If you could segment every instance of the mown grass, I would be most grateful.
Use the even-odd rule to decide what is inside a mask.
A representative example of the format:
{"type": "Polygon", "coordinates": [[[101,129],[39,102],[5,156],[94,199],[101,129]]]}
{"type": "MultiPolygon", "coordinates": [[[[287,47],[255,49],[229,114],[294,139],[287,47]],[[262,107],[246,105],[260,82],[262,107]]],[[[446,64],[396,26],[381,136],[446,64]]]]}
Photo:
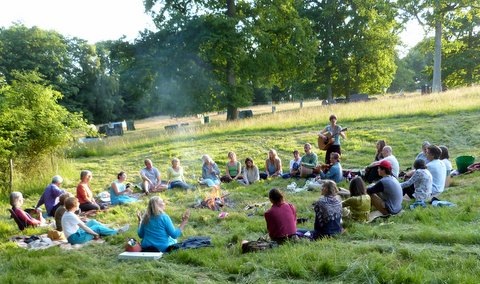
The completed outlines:
{"type": "MultiPolygon", "coordinates": [[[[403,215],[370,224],[347,223],[347,233],[338,237],[311,243],[305,242],[290,244],[262,253],[240,254],[240,242],[244,239],[255,239],[266,234],[263,212],[269,205],[246,211],[244,207],[249,204],[268,201],[267,192],[272,186],[284,189],[291,180],[276,180],[262,181],[247,188],[234,183],[225,185],[233,205],[226,209],[230,215],[225,219],[217,219],[218,212],[202,209],[192,209],[191,219],[184,232],[184,236],[203,235],[212,237],[214,247],[173,253],[157,261],[118,261],[117,256],[123,249],[125,237],[136,237],[135,211],[145,209],[147,198],[136,204],[112,208],[107,212],[98,214],[97,219],[114,227],[129,222],[132,226],[126,235],[108,237],[106,243],[89,245],[80,250],[66,251],[54,248],[43,251],[32,251],[20,249],[10,242],[0,244],[0,283],[32,283],[67,282],[90,283],[102,282],[125,283],[152,283],[156,282],[191,283],[294,283],[317,282],[358,283],[477,283],[479,275],[479,189],[480,173],[455,177],[451,186],[441,197],[458,205],[452,208],[407,209],[403,215]]],[[[96,192],[104,190],[120,170],[127,171],[130,181],[138,181],[138,172],[143,165],[143,158],[152,158],[156,167],[165,172],[171,158],[179,157],[191,182],[200,175],[201,155],[208,152],[224,170],[227,151],[234,150],[240,159],[251,156],[262,170],[268,149],[273,148],[278,151],[286,170],[294,148],[300,149],[306,141],[315,144],[317,132],[326,125],[330,112],[338,115],[340,125],[348,128],[348,139],[344,141],[342,163],[345,168],[362,168],[373,160],[375,140],[384,139],[391,144],[403,170],[411,165],[424,140],[449,146],[453,166],[455,156],[467,154],[480,156],[479,143],[480,87],[427,96],[409,95],[401,97],[381,97],[370,102],[289,110],[231,123],[215,122],[209,125],[191,127],[178,132],[166,132],[162,129],[139,129],[120,137],[105,139],[101,142],[73,146],[67,152],[69,158],[45,165],[45,170],[41,175],[27,179],[16,179],[15,189],[25,192],[27,207],[34,205],[46,184],[54,173],[60,173],[66,180],[64,187],[74,193],[80,169],[91,169],[94,175],[92,186],[96,192]]],[[[178,225],[182,211],[206,195],[209,190],[200,188],[196,191],[169,191],[160,195],[168,201],[167,212],[178,225]]],[[[314,213],[310,205],[319,197],[319,192],[303,192],[295,194],[286,193],[287,199],[296,205],[299,217],[310,218],[301,228],[312,228],[314,213]]],[[[7,215],[1,214],[0,236],[5,240],[19,232],[7,215]]],[[[0,206],[3,213],[9,205],[5,196],[0,206]]],[[[43,229],[28,229],[25,234],[43,233],[43,229]]],[[[316,150],[322,161],[324,152],[316,150]]],[[[348,187],[344,181],[340,186],[348,187]]]]}

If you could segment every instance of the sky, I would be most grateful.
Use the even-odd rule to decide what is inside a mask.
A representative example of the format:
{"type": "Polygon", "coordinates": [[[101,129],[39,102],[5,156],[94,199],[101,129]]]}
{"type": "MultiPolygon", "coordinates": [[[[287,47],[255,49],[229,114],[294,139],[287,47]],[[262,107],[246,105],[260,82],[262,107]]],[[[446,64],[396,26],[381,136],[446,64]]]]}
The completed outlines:
{"type": "MultiPolygon", "coordinates": [[[[150,16],[144,13],[143,0],[0,0],[0,27],[7,28],[15,22],[21,23],[28,27],[37,26],[46,30],[54,30],[66,36],[75,37],[87,40],[91,44],[105,40],[116,40],[123,36],[130,41],[138,37],[140,31],[145,29],[154,30],[155,28],[150,16]]],[[[423,39],[424,35],[423,29],[412,20],[407,26],[407,30],[400,35],[406,45],[406,49],[399,48],[401,55],[405,55],[410,48],[423,39]]]]}

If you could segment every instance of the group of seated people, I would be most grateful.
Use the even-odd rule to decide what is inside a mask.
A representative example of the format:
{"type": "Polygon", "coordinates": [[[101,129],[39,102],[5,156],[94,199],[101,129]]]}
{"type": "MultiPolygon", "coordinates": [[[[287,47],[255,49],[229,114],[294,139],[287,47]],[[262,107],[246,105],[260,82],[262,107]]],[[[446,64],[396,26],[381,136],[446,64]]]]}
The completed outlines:
{"type": "MultiPolygon", "coordinates": [[[[272,207],[264,214],[270,238],[280,243],[306,233],[315,239],[342,233],[342,218],[364,222],[368,220],[372,207],[385,215],[398,214],[402,209],[402,203],[405,195],[416,200],[411,208],[423,206],[433,197],[437,197],[448,184],[449,173],[452,169],[448,158],[448,149],[425,142],[413,165],[414,169],[403,175],[404,181],[400,182],[400,166],[391,149],[384,141],[378,141],[375,162],[367,166],[366,175],[353,178],[349,184],[349,197],[344,200],[338,195],[339,190],[336,183],[343,181],[343,172],[340,163],[340,155],[334,151],[330,155],[330,165],[317,165],[317,157],[309,143],[304,145],[305,153],[301,158],[297,150],[293,151],[293,157],[287,174],[282,173],[281,162],[275,150],[271,149],[265,163],[266,172],[261,174],[251,158],[246,158],[243,169],[234,152],[229,152],[225,175],[220,178],[220,171],[216,163],[207,155],[203,155],[202,182],[211,187],[219,187],[220,182],[230,182],[236,180],[246,185],[253,183],[261,178],[278,177],[288,178],[295,177],[316,178],[321,186],[321,198],[313,204],[315,219],[312,231],[297,229],[297,219],[295,206],[285,201],[282,192],[275,188],[270,190],[269,195],[272,207]],[[374,182],[366,188],[365,182],[374,182]]],[[[80,172],[80,181],[76,190],[76,196],[59,188],[63,180],[61,176],[54,176],[51,183],[46,187],[35,208],[36,218],[22,210],[23,198],[21,192],[12,192],[10,199],[12,209],[27,225],[36,226],[44,224],[45,220],[39,210],[40,206],[45,205],[48,216],[55,217],[57,230],[64,232],[68,241],[73,244],[83,243],[90,240],[127,231],[129,226],[114,230],[96,221],[80,217],[78,212],[90,212],[103,209],[102,204],[97,203],[90,188],[92,172],[85,170],[80,172]]],[[[188,210],[183,214],[180,226],[175,228],[170,218],[165,212],[165,203],[159,196],[153,196],[149,201],[146,213],[137,213],[139,223],[138,234],[142,239],[141,248],[150,251],[169,251],[181,234],[188,221],[190,214],[188,210]]],[[[160,173],[149,159],[144,160],[145,168],[140,171],[143,189],[146,193],[164,190],[168,188],[193,188],[184,179],[183,170],[178,159],[174,157],[171,168],[167,169],[168,183],[161,183],[160,173]]],[[[122,170],[110,186],[111,204],[123,204],[136,201],[131,195],[133,189],[125,184],[127,176],[122,170]]]]}
{"type": "Polygon", "coordinates": [[[233,181],[237,181],[242,184],[247,185],[252,184],[261,179],[266,179],[278,177],[289,178],[306,178],[329,179],[339,182],[343,180],[342,168],[340,164],[340,155],[333,151],[330,156],[330,164],[318,165],[318,157],[312,150],[312,145],[307,142],[304,146],[305,154],[300,157],[298,149],[293,151],[293,158],[290,162],[288,173],[283,173],[282,162],[274,148],[269,150],[267,159],[265,161],[265,172],[260,172],[258,166],[256,166],[252,158],[246,157],[244,167],[237,159],[235,152],[228,152],[227,156],[228,160],[226,164],[225,174],[220,176],[221,172],[218,166],[209,155],[203,155],[202,158],[203,163],[202,168],[202,178],[201,182],[211,187],[218,187],[221,182],[228,183],[233,181]]]}

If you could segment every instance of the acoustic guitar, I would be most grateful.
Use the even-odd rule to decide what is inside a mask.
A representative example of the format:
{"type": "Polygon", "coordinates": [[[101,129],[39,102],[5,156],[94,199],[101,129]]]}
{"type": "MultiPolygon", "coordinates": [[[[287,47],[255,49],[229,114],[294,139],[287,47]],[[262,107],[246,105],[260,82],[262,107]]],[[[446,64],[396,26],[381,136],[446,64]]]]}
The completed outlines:
{"type": "MultiPolygon", "coordinates": [[[[331,132],[329,132],[325,134],[325,139],[321,139],[323,138],[319,136],[318,139],[318,148],[322,150],[327,150],[331,144],[332,144],[335,142],[334,135],[333,136],[331,132]]],[[[339,133],[342,132],[347,131],[348,128],[342,128],[339,132],[339,133]]]]}

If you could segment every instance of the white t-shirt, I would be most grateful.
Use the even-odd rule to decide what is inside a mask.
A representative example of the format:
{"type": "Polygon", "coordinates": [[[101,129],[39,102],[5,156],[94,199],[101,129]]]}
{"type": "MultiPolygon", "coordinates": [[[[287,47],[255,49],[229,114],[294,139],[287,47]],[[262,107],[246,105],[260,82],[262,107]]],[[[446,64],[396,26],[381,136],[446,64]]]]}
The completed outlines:
{"type": "Polygon", "coordinates": [[[82,222],[76,214],[72,212],[66,211],[62,217],[61,221],[62,225],[62,228],[66,238],[68,239],[69,236],[77,232],[79,228],[79,223],[82,222]]]}
{"type": "Polygon", "coordinates": [[[385,160],[389,161],[392,167],[392,175],[397,178],[398,178],[399,173],[400,169],[399,163],[395,156],[393,155],[391,155],[381,160],[385,160]]]}
{"type": "Polygon", "coordinates": [[[447,172],[447,176],[450,175],[450,174],[453,169],[451,161],[447,159],[442,159],[441,161],[443,162],[446,168],[447,172]]]}

